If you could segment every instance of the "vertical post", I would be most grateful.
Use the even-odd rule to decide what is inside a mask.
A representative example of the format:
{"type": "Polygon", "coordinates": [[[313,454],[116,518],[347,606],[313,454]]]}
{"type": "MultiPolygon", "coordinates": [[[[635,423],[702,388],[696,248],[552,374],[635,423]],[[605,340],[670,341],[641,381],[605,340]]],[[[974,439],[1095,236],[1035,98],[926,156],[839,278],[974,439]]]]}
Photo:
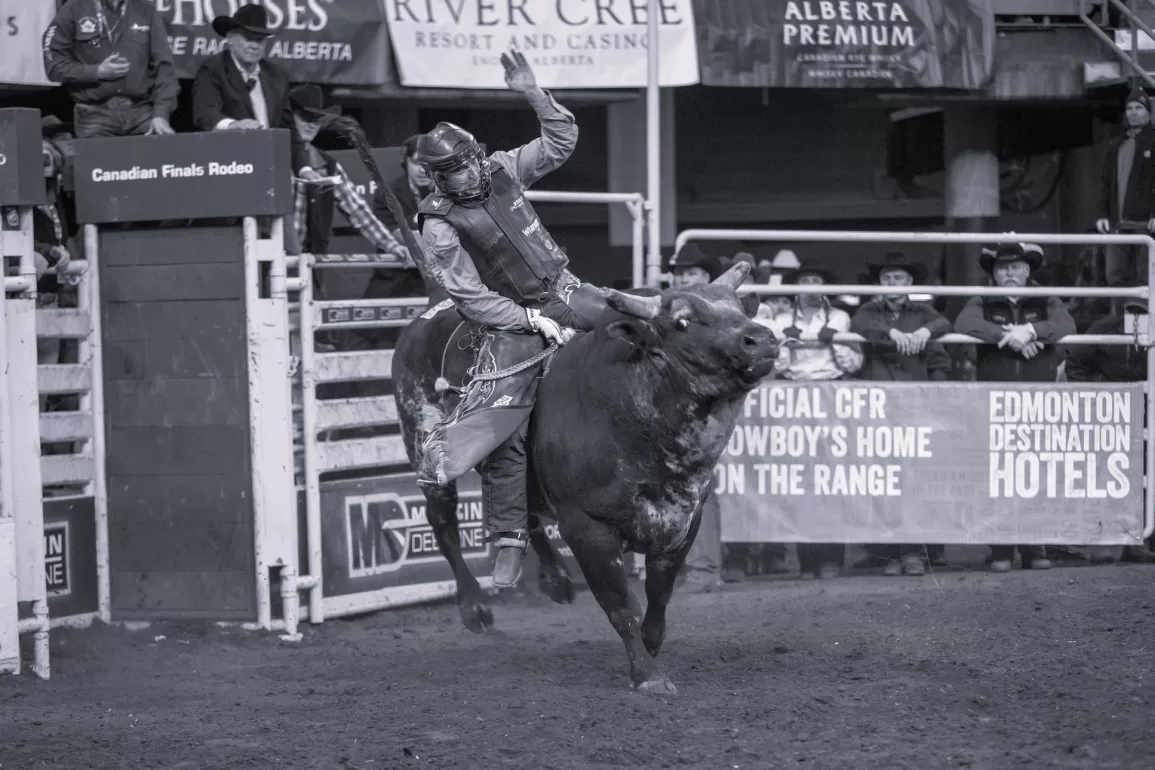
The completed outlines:
{"type": "Polygon", "coordinates": [[[324,621],[322,558],[321,498],[317,462],[317,424],[315,325],[313,286],[313,273],[311,259],[302,255],[298,267],[298,273],[301,286],[299,293],[299,327],[302,427],[303,470],[305,494],[307,556],[310,580],[315,584],[309,591],[309,622],[315,625],[324,621]]]}
{"type": "MultiPolygon", "coordinates": [[[[12,442],[11,407],[7,372],[9,368],[8,356],[7,305],[6,293],[0,293],[0,673],[21,673],[18,610],[19,596],[12,463],[12,442]]],[[[3,258],[4,228],[3,213],[0,210],[0,258],[3,258]]]]}
{"type": "Polygon", "coordinates": [[[632,241],[632,261],[631,288],[643,287],[646,283],[645,245],[646,209],[644,200],[629,202],[628,208],[632,217],[633,236],[632,241]]]}
{"type": "MultiPolygon", "coordinates": [[[[1144,488],[1144,522],[1143,539],[1149,538],[1155,531],[1155,469],[1155,452],[1152,447],[1152,420],[1155,416],[1155,327],[1153,327],[1150,314],[1147,314],[1148,326],[1146,331],[1148,336],[1146,399],[1144,414],[1144,448],[1146,463],[1146,470],[1144,488]]],[[[1155,241],[1148,237],[1146,245],[1149,275],[1148,279],[1149,303],[1155,298],[1155,241]]]]}
{"type": "MultiPolygon", "coordinates": [[[[944,116],[944,153],[946,169],[946,184],[945,197],[947,230],[951,232],[972,233],[997,232],[1000,209],[998,160],[996,156],[997,124],[995,113],[990,109],[973,106],[946,109],[944,116]]],[[[983,276],[978,258],[982,245],[977,243],[951,244],[946,247],[945,283],[949,285],[982,285],[983,276]]],[[[949,317],[953,318],[962,307],[962,298],[953,298],[947,302],[951,310],[949,317]]]]}
{"type": "Polygon", "coordinates": [[[648,0],[647,21],[647,44],[646,131],[648,232],[649,241],[646,276],[646,284],[657,287],[661,271],[661,160],[660,143],[661,139],[660,106],[660,0],[648,0]]]}
{"type": "Polygon", "coordinates": [[[82,278],[83,286],[78,293],[78,309],[90,315],[89,337],[80,343],[79,360],[90,367],[91,385],[87,396],[87,409],[92,418],[93,432],[90,447],[93,459],[93,485],[98,611],[98,615],[102,622],[111,623],[110,598],[110,577],[105,423],[104,416],[102,325],[98,261],[99,257],[99,229],[95,224],[86,224],[82,233],[87,270],[82,278]]]}

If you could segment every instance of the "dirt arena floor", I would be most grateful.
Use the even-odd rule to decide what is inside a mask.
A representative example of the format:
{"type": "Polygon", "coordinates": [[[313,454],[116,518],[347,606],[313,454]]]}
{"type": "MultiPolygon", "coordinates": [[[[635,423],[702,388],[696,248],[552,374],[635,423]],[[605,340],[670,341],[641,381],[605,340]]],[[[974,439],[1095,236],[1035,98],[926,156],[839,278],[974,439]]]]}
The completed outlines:
{"type": "Polygon", "coordinates": [[[28,674],[0,679],[0,768],[361,768],[769,768],[1155,768],[1155,568],[1144,566],[1077,566],[997,576],[973,569],[947,569],[921,579],[866,576],[827,581],[759,580],[728,587],[718,594],[675,595],[662,662],[681,692],[658,700],[631,691],[622,647],[587,591],[571,606],[557,606],[536,595],[516,595],[494,601],[497,629],[478,637],[461,628],[453,604],[407,609],[309,627],[298,645],[229,627],[159,624],[135,632],[114,626],[54,633],[52,681],[36,681],[28,674]]]}

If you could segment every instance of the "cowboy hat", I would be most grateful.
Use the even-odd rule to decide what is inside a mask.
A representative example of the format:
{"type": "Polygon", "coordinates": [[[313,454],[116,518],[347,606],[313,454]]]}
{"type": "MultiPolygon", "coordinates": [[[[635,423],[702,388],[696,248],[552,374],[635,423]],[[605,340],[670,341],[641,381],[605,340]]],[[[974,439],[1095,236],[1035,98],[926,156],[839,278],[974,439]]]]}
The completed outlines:
{"type": "Polygon", "coordinates": [[[928,271],[926,266],[919,262],[911,260],[904,252],[895,250],[886,252],[880,262],[867,262],[867,274],[871,283],[879,283],[881,271],[895,269],[903,270],[911,276],[913,283],[920,284],[925,282],[928,271]]]}
{"type": "Polygon", "coordinates": [[[324,98],[322,90],[319,86],[312,84],[303,84],[291,88],[288,93],[288,100],[292,110],[311,122],[325,122],[340,115],[342,111],[339,105],[324,106],[324,98]]]}
{"type": "Polygon", "coordinates": [[[980,266],[988,274],[992,272],[995,264],[1017,261],[1025,261],[1033,272],[1037,269],[1043,261],[1041,248],[1034,244],[1012,243],[998,245],[995,249],[983,248],[980,257],[980,266]]]}
{"type": "Polygon", "coordinates": [[[695,243],[689,243],[682,247],[671,262],[671,268],[673,272],[679,272],[691,268],[699,268],[705,271],[712,281],[719,277],[723,271],[721,261],[716,257],[706,255],[695,243]]]}
{"type": "Polygon", "coordinates": [[[268,15],[264,6],[255,4],[248,4],[240,7],[232,16],[218,16],[212,20],[211,25],[214,31],[219,35],[223,37],[234,31],[238,31],[250,37],[263,38],[271,36],[275,33],[268,25],[268,15]]]}
{"type": "Polygon", "coordinates": [[[839,284],[838,276],[832,271],[820,265],[816,260],[810,259],[803,259],[798,267],[790,278],[790,283],[796,284],[801,276],[809,274],[818,276],[822,279],[824,284],[839,284]]]}

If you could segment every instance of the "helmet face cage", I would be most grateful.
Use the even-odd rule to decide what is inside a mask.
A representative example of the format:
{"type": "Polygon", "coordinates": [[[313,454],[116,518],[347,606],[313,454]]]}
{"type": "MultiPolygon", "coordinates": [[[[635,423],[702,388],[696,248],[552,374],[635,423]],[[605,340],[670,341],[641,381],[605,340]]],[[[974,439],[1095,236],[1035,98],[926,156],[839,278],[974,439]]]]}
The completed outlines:
{"type": "Polygon", "coordinates": [[[452,161],[426,165],[426,170],[439,192],[455,201],[465,204],[484,202],[489,196],[492,189],[491,170],[489,161],[475,142],[470,148],[452,161]],[[447,178],[450,174],[474,165],[478,168],[478,184],[472,190],[456,191],[448,189],[447,178]]]}

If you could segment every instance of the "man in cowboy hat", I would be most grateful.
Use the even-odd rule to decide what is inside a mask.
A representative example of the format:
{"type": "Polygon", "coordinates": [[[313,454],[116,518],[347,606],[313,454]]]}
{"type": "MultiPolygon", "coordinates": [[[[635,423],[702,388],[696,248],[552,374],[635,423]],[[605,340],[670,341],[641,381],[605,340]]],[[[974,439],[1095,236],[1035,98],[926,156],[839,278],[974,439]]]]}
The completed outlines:
{"type": "MultiPolygon", "coordinates": [[[[1108,144],[1101,175],[1098,218],[1095,225],[1098,232],[1107,233],[1122,220],[1147,223],[1148,231],[1155,233],[1155,132],[1150,128],[1151,112],[1150,97],[1140,88],[1136,87],[1129,94],[1124,105],[1125,133],[1108,144]]],[[[1105,271],[1107,284],[1113,286],[1146,283],[1148,270],[1146,250],[1133,246],[1112,245],[1105,247],[1105,271]]]]}
{"type": "MultiPolygon", "coordinates": [[[[1061,357],[1056,343],[1065,336],[1075,333],[1075,325],[1063,302],[1058,297],[975,297],[968,301],[955,321],[955,332],[979,338],[984,344],[977,345],[976,376],[977,381],[1014,382],[1055,382],[1061,357]]],[[[1006,243],[992,249],[982,249],[979,263],[998,287],[1023,287],[1037,285],[1031,278],[1031,273],[1043,263],[1042,249],[1034,244],[1006,243]]],[[[1023,568],[1049,569],[1052,565],[1042,545],[1018,545],[1023,568]]],[[[1011,569],[1016,545],[991,546],[991,571],[1006,572],[1011,569]]]]}
{"type": "Polygon", "coordinates": [[[708,284],[722,274],[723,270],[721,260],[717,257],[706,255],[697,244],[691,242],[682,247],[678,253],[672,258],[670,264],[675,286],[685,286],[699,284],[708,284]]]}
{"type": "Polygon", "coordinates": [[[203,131],[271,129],[289,129],[291,136],[293,170],[302,178],[319,178],[320,174],[309,167],[305,144],[297,132],[288,98],[289,80],[282,68],[266,59],[268,39],[275,33],[268,25],[267,13],[263,5],[250,4],[242,6],[231,16],[218,16],[212,20],[212,29],[225,39],[225,47],[221,52],[204,60],[197,71],[193,84],[192,103],[194,125],[203,131]]]}
{"type": "Polygon", "coordinates": [[[64,84],[75,104],[74,121],[76,138],[109,137],[149,134],[173,134],[168,118],[176,107],[180,86],[175,74],[165,26],[159,11],[147,0],[69,0],[60,8],[44,35],[44,65],[48,80],[64,84]]]}
{"type": "MultiPolygon", "coordinates": [[[[781,345],[779,356],[775,363],[775,374],[780,378],[792,381],[824,381],[845,379],[858,371],[863,363],[863,355],[857,343],[834,343],[834,334],[849,331],[851,319],[845,311],[833,306],[825,295],[805,294],[796,296],[790,305],[769,319],[755,318],[757,322],[771,329],[781,345]]],[[[844,564],[845,544],[832,544],[801,544],[797,546],[799,564],[803,577],[836,577],[844,564]]],[[[803,259],[791,282],[800,286],[812,286],[841,283],[835,273],[811,259],[803,259]]],[[[780,564],[786,550],[782,544],[766,544],[763,550],[777,556],[780,564]]]]}
{"type": "MultiPolygon", "coordinates": [[[[1067,351],[1066,374],[1069,382],[1141,382],[1147,380],[1147,356],[1144,350],[1135,346],[1109,345],[1071,345],[1067,351]]],[[[1089,335],[1110,335],[1133,334],[1146,329],[1148,321],[1148,300],[1140,298],[1128,298],[1121,302],[1123,313],[1114,313],[1094,323],[1084,332],[1089,335]]],[[[1155,543],[1155,536],[1145,544],[1124,546],[1120,559],[1125,562],[1155,563],[1155,553],[1150,549],[1155,543]]],[[[1087,557],[1092,563],[1108,563],[1117,560],[1113,548],[1091,548],[1087,557]]]]}
{"type": "MultiPolygon", "coordinates": [[[[866,362],[860,373],[860,379],[882,381],[945,381],[951,366],[951,360],[943,345],[934,340],[951,331],[951,324],[928,303],[912,300],[909,294],[898,293],[887,295],[877,295],[862,304],[852,319],[851,330],[875,344],[866,346],[866,362]]],[[[925,283],[928,270],[924,264],[913,260],[902,251],[888,251],[880,261],[868,263],[863,283],[904,288],[925,283]]],[[[884,575],[920,576],[925,574],[923,557],[929,549],[920,543],[868,547],[866,551],[885,564],[884,575]]]]}

